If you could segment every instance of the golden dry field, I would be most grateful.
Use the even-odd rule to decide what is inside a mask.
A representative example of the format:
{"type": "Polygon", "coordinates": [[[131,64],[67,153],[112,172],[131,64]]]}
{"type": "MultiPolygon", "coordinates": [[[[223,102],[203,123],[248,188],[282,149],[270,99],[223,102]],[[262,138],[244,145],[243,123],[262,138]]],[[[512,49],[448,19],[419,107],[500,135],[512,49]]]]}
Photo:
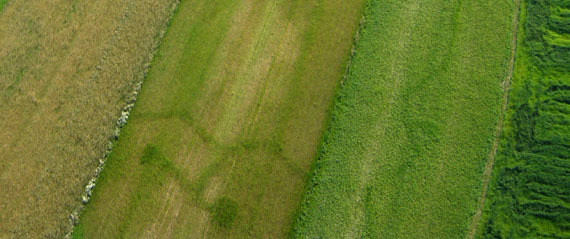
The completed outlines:
{"type": "Polygon", "coordinates": [[[96,1],[62,0],[38,1],[9,0],[0,12],[0,220],[0,238],[61,238],[70,228],[68,216],[80,203],[81,192],[104,153],[122,108],[138,81],[142,80],[153,51],[173,9],[175,0],[106,0],[96,1]]]}

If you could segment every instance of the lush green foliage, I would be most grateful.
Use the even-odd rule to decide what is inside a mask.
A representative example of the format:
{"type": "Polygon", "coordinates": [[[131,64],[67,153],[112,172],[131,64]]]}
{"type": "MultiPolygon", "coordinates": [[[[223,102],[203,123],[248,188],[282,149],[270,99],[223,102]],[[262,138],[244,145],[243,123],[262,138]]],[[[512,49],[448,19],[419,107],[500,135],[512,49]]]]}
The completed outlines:
{"type": "Polygon", "coordinates": [[[483,231],[483,238],[570,238],[570,0],[526,0],[523,5],[521,35],[520,33],[515,74],[511,91],[507,119],[491,187],[483,231]]]}
{"type": "Polygon", "coordinates": [[[329,128],[324,137],[314,176],[309,185],[293,233],[296,238],[463,238],[467,231],[479,197],[483,169],[491,147],[499,114],[502,91],[501,83],[505,78],[505,69],[509,59],[513,5],[508,1],[483,0],[475,1],[456,1],[372,0],[368,6],[364,25],[355,49],[355,54],[347,77],[335,103],[329,128]]]}
{"type": "Polygon", "coordinates": [[[0,0],[0,10],[2,10],[7,1],[8,0],[0,0]]]}

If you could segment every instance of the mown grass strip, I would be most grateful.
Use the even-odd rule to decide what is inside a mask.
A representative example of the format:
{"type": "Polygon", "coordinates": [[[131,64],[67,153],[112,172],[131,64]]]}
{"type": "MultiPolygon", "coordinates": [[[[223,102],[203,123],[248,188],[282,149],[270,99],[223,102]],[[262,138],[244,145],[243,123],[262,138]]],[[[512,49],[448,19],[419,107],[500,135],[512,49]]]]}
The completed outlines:
{"type": "Polygon", "coordinates": [[[478,234],[478,238],[570,238],[570,177],[570,123],[570,46],[567,41],[570,31],[570,4],[566,1],[557,0],[539,1],[524,0],[522,5],[520,33],[515,68],[504,129],[491,182],[482,224],[478,234]]]}
{"type": "Polygon", "coordinates": [[[361,0],[342,1],[222,0],[207,1],[186,0],[181,2],[158,52],[129,120],[111,154],[74,236],[78,238],[204,238],[285,238],[290,228],[308,171],[313,160],[335,89],[342,78],[351,47],[351,39],[356,29],[363,5],[361,0]],[[152,145],[173,167],[159,167],[144,163],[146,145],[152,145]]]}
{"type": "Polygon", "coordinates": [[[466,236],[476,207],[481,185],[481,177],[493,141],[496,123],[499,117],[503,82],[509,60],[513,4],[507,1],[379,1],[371,0],[367,8],[364,26],[361,32],[347,78],[336,100],[330,125],[324,136],[314,175],[308,186],[293,234],[295,238],[460,238],[466,236]]]}

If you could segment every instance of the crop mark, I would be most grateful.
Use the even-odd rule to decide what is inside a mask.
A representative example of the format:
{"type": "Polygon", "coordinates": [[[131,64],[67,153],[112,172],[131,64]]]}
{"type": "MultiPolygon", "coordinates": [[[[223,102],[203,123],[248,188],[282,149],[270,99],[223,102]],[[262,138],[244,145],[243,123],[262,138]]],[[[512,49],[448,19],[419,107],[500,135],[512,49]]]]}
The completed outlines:
{"type": "Polygon", "coordinates": [[[148,233],[156,234],[156,226],[158,222],[159,222],[163,215],[166,216],[166,213],[163,214],[162,212],[165,211],[167,212],[168,210],[169,209],[165,210],[165,207],[167,207],[168,203],[166,202],[171,201],[172,201],[173,194],[172,189],[173,184],[172,181],[169,185],[167,193],[167,196],[164,202],[163,203],[154,223],[152,225],[147,232],[148,233]]]}
{"type": "Polygon", "coordinates": [[[520,10],[520,0],[514,0],[515,6],[513,20],[512,39],[510,45],[511,49],[509,62],[507,67],[506,78],[503,84],[503,92],[501,114],[500,114],[496,129],[495,136],[491,151],[489,154],[489,160],[485,168],[483,176],[483,182],[481,194],[479,201],[477,210],[473,218],[467,238],[472,239],[475,237],[480,221],[486,198],[489,184],[494,164],[499,142],[500,135],[504,124],[505,113],[507,109],[508,101],[508,96],[510,88],[510,83],[513,77],[514,65],[516,53],[520,10]]]}
{"type": "MultiPolygon", "coordinates": [[[[245,4],[240,7],[232,18],[232,26],[222,44],[222,49],[228,49],[218,52],[220,59],[228,58],[228,54],[232,52],[230,48],[232,43],[238,39],[242,33],[239,28],[245,28],[247,21],[247,17],[253,9],[251,2],[245,0],[245,4]]],[[[169,212],[165,213],[164,219],[158,218],[152,225],[159,224],[158,230],[153,233],[159,234],[166,225],[166,231],[164,235],[169,235],[172,231],[172,227],[178,216],[182,207],[179,203],[170,214],[173,214],[174,216],[171,222],[167,223],[167,216],[169,212]]],[[[198,114],[198,119],[202,119],[202,122],[191,125],[195,128],[209,118],[208,115],[212,114],[216,114],[216,107],[213,108],[203,107],[198,114]]],[[[203,232],[203,237],[205,238],[207,234],[207,229],[209,228],[208,217],[208,213],[205,212],[201,214],[200,223],[205,230],[203,232]]],[[[182,171],[186,171],[188,164],[192,159],[195,151],[196,144],[194,144],[183,163],[182,171]]],[[[219,70],[220,77],[230,78],[225,74],[229,73],[227,69],[214,69],[219,70]]],[[[166,205],[169,201],[173,202],[174,198],[166,197],[161,204],[166,205]]],[[[176,183],[177,179],[172,179],[170,185],[176,183]]],[[[175,206],[170,205],[166,207],[168,211],[175,206]]],[[[213,81],[212,84],[218,83],[223,85],[225,83],[213,81]]],[[[217,183],[214,183],[213,187],[218,189],[217,183]]],[[[208,146],[208,142],[202,142],[208,146]]],[[[215,194],[215,190],[209,193],[215,194]]],[[[208,196],[215,197],[215,195],[210,195],[208,196]]]]}
{"type": "Polygon", "coordinates": [[[246,60],[239,70],[239,74],[228,92],[229,98],[223,111],[216,135],[218,140],[226,144],[234,141],[246,123],[248,110],[255,102],[254,96],[262,86],[262,75],[270,69],[272,57],[267,53],[268,47],[270,43],[272,30],[277,21],[277,15],[275,11],[277,7],[278,1],[270,1],[263,11],[262,23],[258,26],[253,36],[255,40],[249,48],[247,52],[246,60]]]}
{"type": "MultiPolygon", "coordinates": [[[[286,62],[285,64],[292,63],[297,56],[297,52],[293,46],[295,38],[297,35],[297,30],[290,21],[292,19],[288,18],[287,23],[280,27],[284,30],[279,33],[279,36],[283,36],[277,41],[277,49],[275,54],[272,58],[270,66],[264,77],[264,81],[260,91],[261,92],[254,110],[253,117],[249,126],[245,131],[245,135],[252,134],[262,113],[263,107],[267,105],[267,101],[272,97],[270,87],[268,87],[271,76],[274,72],[278,72],[280,70],[274,68],[275,64],[286,62]]],[[[273,82],[273,85],[278,84],[277,82],[273,82]]],[[[278,79],[274,78],[272,79],[275,81],[278,79]]]]}

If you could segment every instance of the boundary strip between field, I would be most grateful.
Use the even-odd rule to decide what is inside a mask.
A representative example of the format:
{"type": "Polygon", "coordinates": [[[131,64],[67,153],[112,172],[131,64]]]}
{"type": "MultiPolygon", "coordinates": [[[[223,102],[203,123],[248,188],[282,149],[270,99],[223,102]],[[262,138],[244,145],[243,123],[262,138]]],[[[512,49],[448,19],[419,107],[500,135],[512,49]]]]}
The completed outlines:
{"type": "MultiPolygon", "coordinates": [[[[96,186],[96,182],[105,166],[106,161],[112,150],[114,144],[118,138],[123,127],[127,122],[130,112],[133,108],[143,83],[146,79],[151,66],[151,64],[173,19],[177,12],[181,0],[175,0],[170,7],[170,14],[168,15],[163,29],[159,31],[158,36],[152,48],[150,55],[144,65],[143,76],[135,85],[133,93],[129,96],[125,106],[121,109],[121,114],[116,122],[113,134],[113,139],[109,141],[103,157],[99,160],[99,164],[95,170],[93,175],[86,185],[81,197],[82,199],[80,204],[73,210],[69,216],[69,228],[67,234],[63,237],[66,239],[71,239],[75,228],[79,223],[80,217],[83,210],[89,201],[93,190],[96,186]]],[[[97,77],[100,70],[100,64],[97,64],[95,74],[90,78],[97,77]]],[[[110,39],[116,38],[121,24],[121,22],[110,39]]],[[[123,18],[128,17],[128,9],[123,18]]],[[[104,59],[107,56],[103,56],[104,59]]]]}
{"type": "Polygon", "coordinates": [[[478,207],[470,226],[469,233],[467,236],[468,239],[474,239],[481,220],[482,212],[484,208],[492,172],[498,148],[499,142],[503,127],[508,104],[508,99],[511,81],[513,77],[515,59],[517,48],[520,15],[521,7],[521,0],[514,0],[515,8],[514,10],[513,21],[512,37],[510,45],[511,49],[509,62],[507,68],[507,72],[505,80],[503,84],[503,93],[501,110],[496,129],[494,141],[489,156],[489,160],[485,168],[483,176],[483,182],[480,199],[479,197],[478,207]]]}

